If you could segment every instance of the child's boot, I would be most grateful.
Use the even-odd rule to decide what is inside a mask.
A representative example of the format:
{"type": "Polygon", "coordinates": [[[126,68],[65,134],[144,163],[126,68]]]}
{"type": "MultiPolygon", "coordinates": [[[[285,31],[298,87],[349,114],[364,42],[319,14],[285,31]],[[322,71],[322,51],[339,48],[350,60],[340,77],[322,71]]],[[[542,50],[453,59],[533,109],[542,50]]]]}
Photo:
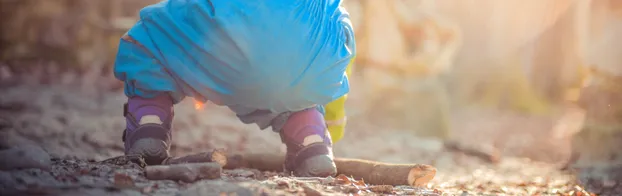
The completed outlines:
{"type": "Polygon", "coordinates": [[[309,109],[298,112],[292,113],[287,120],[280,133],[282,141],[286,144],[287,148],[286,160],[284,165],[287,172],[292,172],[297,176],[320,177],[334,176],[336,173],[336,167],[333,159],[332,142],[329,134],[327,130],[323,116],[317,109],[309,109]]]}
{"type": "Polygon", "coordinates": [[[145,162],[149,165],[154,165],[161,164],[163,160],[169,157],[169,152],[171,141],[171,125],[173,117],[173,103],[171,98],[167,95],[163,95],[149,99],[138,97],[133,97],[129,98],[128,102],[124,107],[124,114],[127,124],[123,135],[123,139],[125,146],[125,155],[141,155],[145,158],[145,162]]]}

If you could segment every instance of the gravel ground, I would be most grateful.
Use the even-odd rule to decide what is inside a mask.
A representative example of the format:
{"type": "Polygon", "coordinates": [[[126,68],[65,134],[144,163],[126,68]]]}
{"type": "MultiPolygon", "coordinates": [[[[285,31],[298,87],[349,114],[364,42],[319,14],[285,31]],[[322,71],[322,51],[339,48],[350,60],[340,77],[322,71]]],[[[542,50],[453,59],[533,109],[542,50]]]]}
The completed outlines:
{"type": "MultiPolygon", "coordinates": [[[[371,195],[379,194],[400,195],[587,195],[591,194],[608,195],[622,194],[621,167],[614,170],[601,167],[561,170],[555,160],[548,163],[531,161],[524,158],[503,157],[499,163],[492,164],[480,158],[463,153],[447,150],[441,141],[417,137],[409,131],[387,130],[374,125],[361,114],[353,115],[349,122],[349,131],[344,139],[335,145],[335,154],[340,157],[359,158],[395,163],[418,163],[434,165],[439,170],[434,180],[424,187],[391,186],[375,186],[343,176],[332,178],[295,178],[282,173],[266,172],[249,169],[224,170],[221,179],[186,183],[167,180],[157,181],[146,180],[140,165],[130,162],[111,162],[103,160],[122,155],[121,135],[123,128],[122,105],[126,99],[120,91],[119,85],[109,80],[88,80],[104,82],[91,83],[83,82],[82,78],[69,75],[52,82],[45,82],[23,79],[18,82],[2,82],[0,86],[0,131],[2,138],[0,156],[16,150],[17,156],[5,157],[0,175],[0,195],[219,195],[224,192],[234,192],[238,195],[371,195]],[[10,167],[19,164],[27,169],[10,167]]],[[[245,125],[239,122],[232,113],[224,108],[210,105],[199,111],[195,110],[191,101],[185,101],[176,106],[173,154],[180,155],[217,148],[223,148],[231,152],[272,152],[285,153],[276,133],[258,130],[254,125],[245,125]]],[[[487,131],[465,131],[456,135],[458,141],[482,143],[508,133],[497,133],[495,137],[487,131]]],[[[558,152],[554,150],[553,154],[569,154],[558,152]]]]}

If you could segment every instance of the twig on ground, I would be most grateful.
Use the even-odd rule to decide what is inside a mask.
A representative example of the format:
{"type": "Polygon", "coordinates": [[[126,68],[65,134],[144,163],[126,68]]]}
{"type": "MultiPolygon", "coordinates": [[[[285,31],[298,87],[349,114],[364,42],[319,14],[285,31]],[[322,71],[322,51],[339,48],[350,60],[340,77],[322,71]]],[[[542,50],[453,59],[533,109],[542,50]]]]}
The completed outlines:
{"type": "MultiPolygon", "coordinates": [[[[357,179],[363,179],[370,184],[387,185],[403,185],[420,186],[425,184],[432,180],[436,174],[436,170],[433,166],[421,164],[393,164],[357,159],[335,158],[335,162],[337,167],[338,173],[353,177],[357,179]]],[[[237,154],[228,156],[228,161],[224,169],[245,168],[251,168],[270,171],[283,171],[283,163],[285,159],[283,155],[269,154],[257,154],[248,153],[244,154],[237,154]]]]}
{"type": "Polygon", "coordinates": [[[225,152],[221,149],[216,149],[210,152],[205,152],[191,155],[180,157],[171,157],[164,160],[162,164],[165,165],[179,164],[186,163],[201,163],[214,162],[219,164],[224,167],[227,163],[227,157],[225,152]]]}

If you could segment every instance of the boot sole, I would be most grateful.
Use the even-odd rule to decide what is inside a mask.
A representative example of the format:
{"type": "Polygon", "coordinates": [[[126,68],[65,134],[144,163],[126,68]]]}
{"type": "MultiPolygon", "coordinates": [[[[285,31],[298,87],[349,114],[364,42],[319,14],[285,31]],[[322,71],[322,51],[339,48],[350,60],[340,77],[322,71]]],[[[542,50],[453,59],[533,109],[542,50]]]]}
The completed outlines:
{"type": "Polygon", "coordinates": [[[148,165],[157,165],[162,164],[163,161],[170,156],[167,144],[163,141],[158,139],[150,138],[144,138],[135,141],[132,145],[127,154],[130,155],[142,155],[148,165]]]}
{"type": "Polygon", "coordinates": [[[301,177],[322,177],[335,176],[337,172],[336,166],[333,160],[330,156],[326,155],[318,155],[309,158],[303,161],[299,167],[294,171],[294,175],[301,177]]]}

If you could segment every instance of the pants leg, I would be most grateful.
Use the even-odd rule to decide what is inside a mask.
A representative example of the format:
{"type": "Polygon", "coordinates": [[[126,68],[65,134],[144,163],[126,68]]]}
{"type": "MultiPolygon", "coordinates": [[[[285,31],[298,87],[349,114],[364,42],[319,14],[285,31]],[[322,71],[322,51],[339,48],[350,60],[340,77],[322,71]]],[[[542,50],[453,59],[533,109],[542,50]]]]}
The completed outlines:
{"type": "MultiPolygon", "coordinates": [[[[260,129],[265,129],[271,127],[274,132],[280,132],[289,117],[293,112],[274,113],[270,111],[266,110],[259,110],[245,107],[237,106],[228,106],[244,124],[257,124],[260,129]]],[[[316,106],[316,107],[305,109],[306,110],[314,109],[319,111],[324,116],[324,106],[316,106]]]]}
{"type": "Polygon", "coordinates": [[[128,102],[124,106],[124,110],[123,114],[126,120],[126,128],[123,134],[123,139],[126,154],[139,154],[143,156],[148,164],[158,164],[168,156],[172,139],[171,128],[173,117],[173,104],[182,100],[185,96],[182,92],[173,77],[165,70],[160,62],[143,47],[129,36],[125,35],[120,41],[117,57],[114,68],[115,77],[125,83],[125,93],[128,98],[128,102]]]}
{"type": "Polygon", "coordinates": [[[154,98],[164,93],[168,94],[172,98],[174,103],[180,102],[186,96],[178,83],[157,59],[139,43],[127,35],[124,35],[120,41],[119,48],[114,67],[114,74],[116,78],[124,82],[126,96],[131,97],[154,98]]]}

